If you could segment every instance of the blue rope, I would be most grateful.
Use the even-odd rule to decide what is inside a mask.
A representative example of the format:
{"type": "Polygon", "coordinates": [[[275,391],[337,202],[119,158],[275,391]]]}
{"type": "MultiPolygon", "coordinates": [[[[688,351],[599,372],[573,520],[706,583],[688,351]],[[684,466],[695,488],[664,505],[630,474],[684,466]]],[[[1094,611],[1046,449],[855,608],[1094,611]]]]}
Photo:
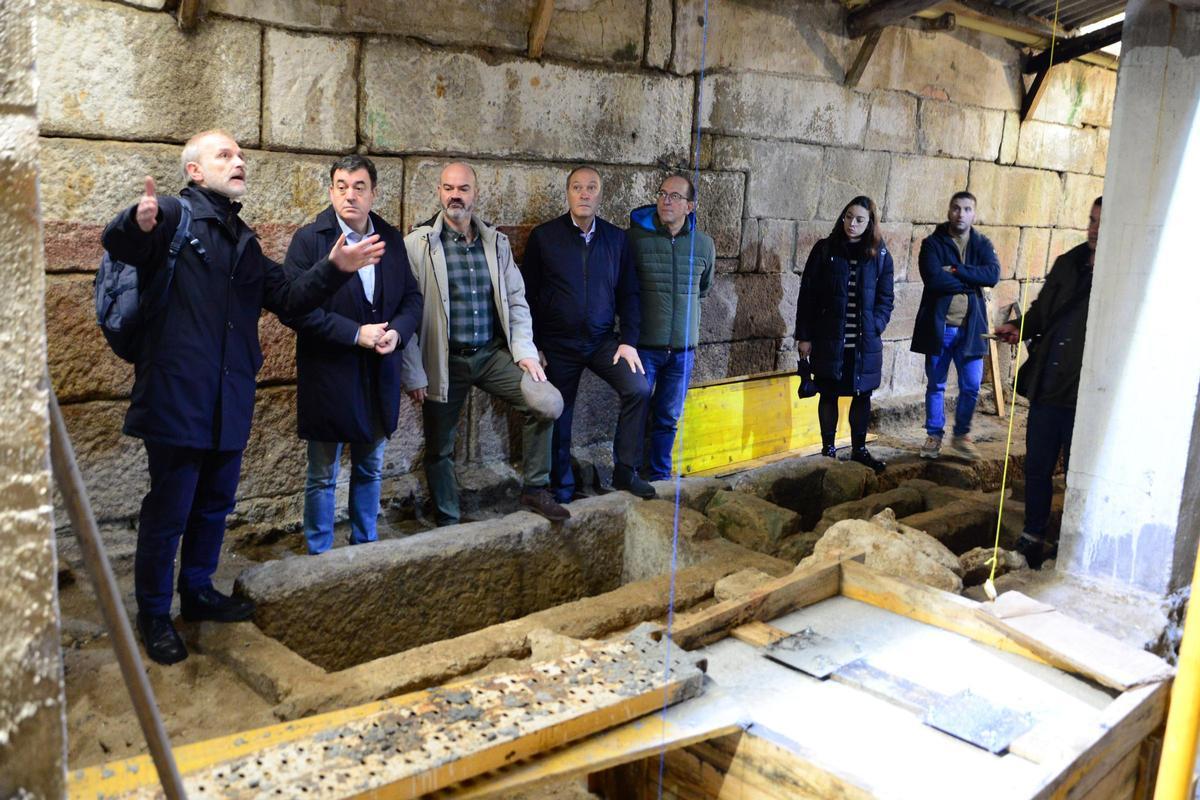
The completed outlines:
{"type": "MultiPolygon", "coordinates": [[[[664,648],[664,691],[662,711],[662,743],[660,750],[657,798],[662,800],[664,787],[666,744],[666,716],[669,705],[669,693],[671,646],[671,634],[674,621],[679,530],[681,511],[681,485],[682,477],[677,460],[673,460],[674,482],[674,507],[667,617],[664,648]]],[[[702,21],[702,41],[692,154],[694,192],[698,191],[700,172],[700,122],[703,105],[704,81],[709,24],[709,1],[705,0],[702,21]]],[[[689,233],[688,284],[685,314],[685,338],[690,332],[690,324],[693,306],[694,258],[697,225],[693,222],[689,233]]],[[[679,409],[683,408],[694,360],[684,350],[684,374],[676,399],[679,409]]],[[[686,429],[685,420],[681,415],[676,435],[677,452],[681,452],[686,429]]]]}

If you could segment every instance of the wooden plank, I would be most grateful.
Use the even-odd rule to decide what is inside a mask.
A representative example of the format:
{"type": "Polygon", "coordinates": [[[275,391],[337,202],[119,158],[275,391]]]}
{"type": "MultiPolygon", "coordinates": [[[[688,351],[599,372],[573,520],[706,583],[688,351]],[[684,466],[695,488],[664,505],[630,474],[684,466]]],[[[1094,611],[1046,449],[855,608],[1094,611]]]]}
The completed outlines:
{"type": "Polygon", "coordinates": [[[989,339],[989,354],[990,376],[997,408],[997,413],[1000,418],[1006,418],[1006,403],[1004,391],[1004,382],[1001,376],[997,342],[989,339]]]}
{"type": "Polygon", "coordinates": [[[1123,21],[1119,21],[1082,36],[1056,40],[1052,51],[1049,46],[1040,53],[1027,59],[1022,70],[1027,74],[1042,72],[1052,66],[1051,57],[1053,55],[1053,64],[1063,63],[1091,53],[1121,41],[1123,21]]]}
{"type": "Polygon", "coordinates": [[[528,38],[529,42],[528,57],[533,58],[541,58],[554,8],[554,0],[539,0],[532,17],[528,38]]]}
{"type": "Polygon", "coordinates": [[[200,5],[200,0],[180,0],[177,11],[177,24],[180,29],[186,32],[193,31],[197,26],[199,17],[200,5]]]}
{"type": "Polygon", "coordinates": [[[721,753],[727,760],[724,772],[724,780],[733,784],[727,794],[723,792],[720,796],[731,798],[752,797],[775,798],[779,800],[807,799],[820,800],[866,800],[875,796],[847,779],[771,740],[754,734],[753,727],[734,741],[729,737],[704,743],[698,748],[707,748],[707,753],[721,753]]]}
{"type": "Polygon", "coordinates": [[[1025,91],[1023,95],[1020,119],[1024,121],[1030,119],[1035,112],[1043,97],[1048,84],[1047,78],[1050,71],[1050,67],[1037,73],[1029,87],[1025,91]]]}
{"type": "MultiPolygon", "coordinates": [[[[569,747],[545,754],[469,783],[449,788],[432,796],[437,800],[476,800],[528,789],[547,780],[560,781],[595,773],[611,773],[614,778],[595,781],[598,785],[617,786],[629,780],[629,773],[615,768],[630,765],[634,774],[638,771],[636,765],[666,749],[680,748],[715,737],[739,733],[744,724],[731,714],[716,714],[694,719],[664,720],[662,715],[653,715],[595,735],[569,747]]],[[[633,797],[629,788],[621,788],[613,797],[633,797]]],[[[657,778],[657,758],[654,773],[657,778]]]]}
{"type": "Polygon", "coordinates": [[[1169,694],[1169,680],[1136,688],[1121,695],[1106,709],[1101,719],[1093,728],[1085,747],[1080,753],[1061,762],[1048,764],[1046,772],[1047,778],[1032,799],[1041,800],[1086,797],[1088,792],[1133,750],[1139,748],[1143,740],[1163,723],[1169,694]]]}
{"type": "Polygon", "coordinates": [[[905,579],[881,574],[857,562],[842,562],[841,594],[848,597],[936,627],[951,631],[992,647],[1019,655],[1041,663],[1046,663],[1042,657],[1027,647],[1013,640],[979,618],[977,611],[979,604],[969,599],[905,579]]]}
{"type": "Polygon", "coordinates": [[[851,88],[857,86],[877,46],[882,33],[882,29],[877,29],[869,32],[864,36],[858,52],[854,61],[846,74],[844,85],[851,88]]]}
{"type": "Polygon", "coordinates": [[[776,627],[764,622],[752,622],[735,628],[729,633],[733,638],[756,647],[763,648],[769,646],[782,639],[787,638],[790,634],[776,627]]]}
{"type": "Polygon", "coordinates": [[[847,18],[847,34],[853,39],[883,27],[901,22],[916,14],[940,4],[942,0],[879,0],[863,8],[850,13],[847,18]]]}
{"type": "Polygon", "coordinates": [[[1080,800],[1129,800],[1134,796],[1137,786],[1139,756],[1141,748],[1135,747],[1086,793],[1080,800]]]}
{"type": "Polygon", "coordinates": [[[839,589],[839,577],[844,559],[865,557],[860,553],[815,562],[790,574],[765,583],[744,596],[725,601],[709,608],[679,616],[671,632],[671,637],[682,649],[689,650],[724,638],[731,629],[756,621],[765,621],[836,595],[839,589]]]}
{"type": "Polygon", "coordinates": [[[1042,659],[1060,669],[1082,675],[1105,686],[1122,691],[1146,684],[1171,679],[1175,670],[1156,655],[1132,647],[1056,610],[1001,619],[991,614],[985,605],[978,610],[979,618],[1006,636],[1038,654],[1042,659]]]}
{"type": "MultiPolygon", "coordinates": [[[[332,715],[337,723],[308,728],[307,735],[280,743],[271,734],[256,736],[254,745],[232,757],[206,742],[181,749],[180,759],[188,798],[255,798],[265,796],[360,796],[414,798],[653,712],[699,693],[704,678],[699,660],[674,649],[669,667],[663,667],[667,647],[643,627],[620,639],[583,648],[580,652],[508,674],[483,677],[332,715]]],[[[71,797],[154,797],[159,791],[152,771],[136,773],[120,762],[69,780],[71,797]]],[[[285,738],[291,725],[275,726],[285,738]]]]}

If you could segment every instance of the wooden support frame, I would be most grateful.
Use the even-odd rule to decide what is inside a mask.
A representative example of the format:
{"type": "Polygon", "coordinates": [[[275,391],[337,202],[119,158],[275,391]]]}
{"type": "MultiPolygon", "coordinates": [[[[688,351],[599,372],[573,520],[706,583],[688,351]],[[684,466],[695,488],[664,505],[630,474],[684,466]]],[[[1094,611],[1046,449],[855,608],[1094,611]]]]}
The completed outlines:
{"type": "Polygon", "coordinates": [[[1054,64],[1060,64],[1089,54],[1120,41],[1124,22],[1120,21],[1082,36],[1056,40],[1052,50],[1048,47],[1040,53],[1029,58],[1024,62],[1023,71],[1027,74],[1041,73],[1052,66],[1051,58],[1053,54],[1054,64]]]}
{"type": "Polygon", "coordinates": [[[861,46],[855,59],[845,77],[845,86],[852,88],[856,86],[861,78],[876,48],[882,33],[882,28],[870,31],[864,35],[861,46]]]}
{"type": "Polygon", "coordinates": [[[200,0],[180,0],[177,11],[177,23],[179,28],[186,32],[194,31],[198,24],[200,8],[200,0]]]}
{"type": "Polygon", "coordinates": [[[943,0],[879,0],[848,14],[847,28],[850,38],[858,38],[870,32],[905,20],[910,17],[940,4],[943,0]]]}
{"type": "Polygon", "coordinates": [[[532,18],[528,36],[528,56],[535,59],[541,58],[554,8],[554,0],[538,0],[532,18]]]}
{"type": "Polygon", "coordinates": [[[1022,122],[1031,118],[1041,101],[1047,86],[1047,79],[1051,69],[1047,68],[1037,73],[1023,95],[1020,117],[1022,122]]]}

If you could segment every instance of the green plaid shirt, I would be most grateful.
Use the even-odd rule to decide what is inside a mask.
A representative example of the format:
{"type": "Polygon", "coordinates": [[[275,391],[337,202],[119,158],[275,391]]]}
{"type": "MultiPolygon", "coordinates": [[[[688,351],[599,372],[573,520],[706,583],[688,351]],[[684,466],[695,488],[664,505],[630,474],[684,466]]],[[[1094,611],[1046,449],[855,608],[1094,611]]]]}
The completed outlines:
{"type": "Polygon", "coordinates": [[[481,346],[491,341],[494,336],[497,325],[491,280],[482,240],[476,228],[474,239],[468,244],[466,237],[445,224],[440,235],[446,260],[449,295],[449,343],[452,348],[481,346]]]}

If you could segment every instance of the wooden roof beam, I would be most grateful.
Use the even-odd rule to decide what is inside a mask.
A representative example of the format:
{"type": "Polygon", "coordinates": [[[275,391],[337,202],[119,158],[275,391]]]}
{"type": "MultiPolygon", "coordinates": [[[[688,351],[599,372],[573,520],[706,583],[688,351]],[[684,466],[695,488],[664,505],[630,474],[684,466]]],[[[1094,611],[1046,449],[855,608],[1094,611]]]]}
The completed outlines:
{"type": "MultiPolygon", "coordinates": [[[[1103,28],[1081,36],[1057,40],[1054,45],[1053,54],[1055,64],[1063,63],[1094,52],[1121,40],[1123,22],[1117,22],[1103,28]]],[[[1026,60],[1022,70],[1027,74],[1037,74],[1043,72],[1050,66],[1051,50],[1048,48],[1042,52],[1026,60]]]]}
{"type": "Polygon", "coordinates": [[[901,22],[914,15],[940,4],[943,0],[879,0],[852,12],[847,16],[847,27],[850,38],[858,38],[887,26],[901,22]]]}

